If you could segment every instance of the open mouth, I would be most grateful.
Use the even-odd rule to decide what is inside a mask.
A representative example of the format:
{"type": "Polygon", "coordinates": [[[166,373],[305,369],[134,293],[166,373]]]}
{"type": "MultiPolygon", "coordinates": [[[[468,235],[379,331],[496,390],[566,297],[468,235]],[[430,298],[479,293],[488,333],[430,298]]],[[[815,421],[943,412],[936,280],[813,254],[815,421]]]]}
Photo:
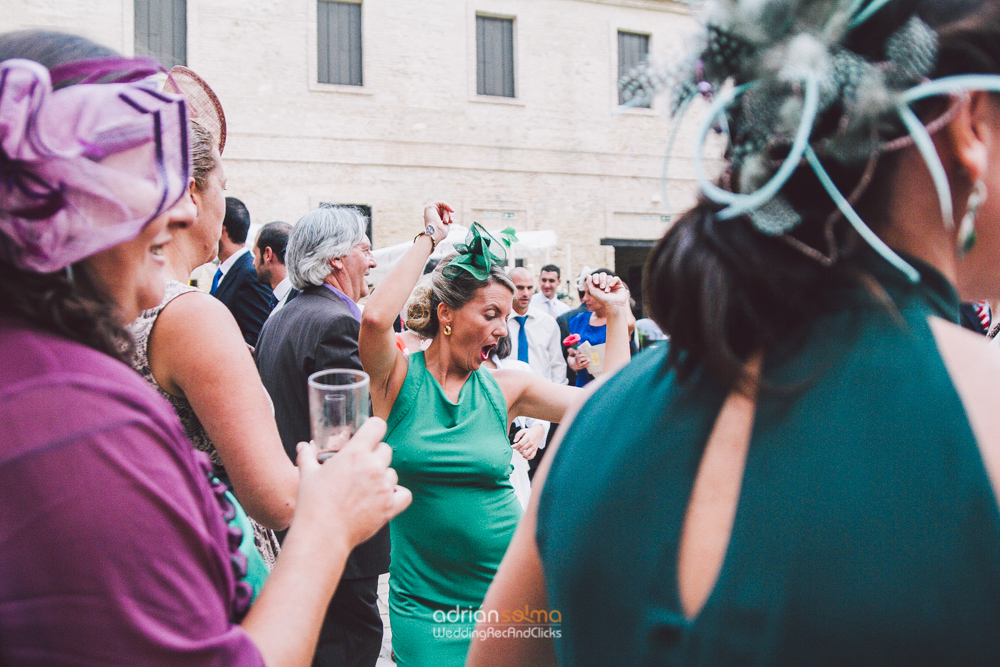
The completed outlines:
{"type": "Polygon", "coordinates": [[[489,358],[492,352],[496,345],[488,345],[482,347],[480,352],[480,356],[482,361],[487,361],[489,358]]]}

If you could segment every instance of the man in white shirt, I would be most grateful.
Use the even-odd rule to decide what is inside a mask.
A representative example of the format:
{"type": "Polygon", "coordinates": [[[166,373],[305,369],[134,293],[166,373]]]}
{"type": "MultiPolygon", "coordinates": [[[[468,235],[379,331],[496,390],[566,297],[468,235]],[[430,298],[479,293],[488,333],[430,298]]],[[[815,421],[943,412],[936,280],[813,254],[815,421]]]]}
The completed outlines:
{"type": "Polygon", "coordinates": [[[556,297],[560,281],[560,268],[551,264],[542,267],[539,280],[540,286],[540,292],[534,295],[531,300],[530,305],[555,318],[569,311],[570,307],[556,297]]]}
{"type": "Polygon", "coordinates": [[[292,288],[285,265],[285,251],[292,226],[286,222],[276,221],[263,226],[259,232],[253,248],[254,258],[254,266],[259,281],[270,286],[273,292],[273,296],[271,300],[271,316],[284,305],[287,297],[292,288]]]}
{"type": "Polygon", "coordinates": [[[509,274],[516,288],[512,311],[508,318],[508,335],[512,344],[511,358],[526,362],[538,376],[559,384],[567,384],[566,365],[562,352],[559,328],[554,318],[539,309],[530,306],[534,289],[532,274],[526,269],[518,267],[510,270],[509,274]]]}

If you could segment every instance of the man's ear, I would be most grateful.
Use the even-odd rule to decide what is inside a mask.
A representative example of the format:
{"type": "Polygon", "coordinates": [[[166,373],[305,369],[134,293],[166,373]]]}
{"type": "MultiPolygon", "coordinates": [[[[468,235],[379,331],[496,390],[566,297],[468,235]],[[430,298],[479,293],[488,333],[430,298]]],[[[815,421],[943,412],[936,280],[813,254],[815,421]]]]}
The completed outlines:
{"type": "Polygon", "coordinates": [[[338,258],[333,258],[329,259],[331,267],[335,270],[341,271],[344,270],[344,265],[341,257],[336,257],[338,258]]]}
{"type": "Polygon", "coordinates": [[[975,91],[958,101],[954,119],[937,135],[935,142],[945,168],[952,174],[962,174],[967,178],[970,185],[984,177],[989,164],[989,143],[995,140],[990,122],[991,114],[989,95],[985,92],[975,91]]]}
{"type": "Polygon", "coordinates": [[[274,263],[276,258],[273,250],[270,246],[266,246],[263,250],[262,259],[262,264],[267,264],[274,263]]]}

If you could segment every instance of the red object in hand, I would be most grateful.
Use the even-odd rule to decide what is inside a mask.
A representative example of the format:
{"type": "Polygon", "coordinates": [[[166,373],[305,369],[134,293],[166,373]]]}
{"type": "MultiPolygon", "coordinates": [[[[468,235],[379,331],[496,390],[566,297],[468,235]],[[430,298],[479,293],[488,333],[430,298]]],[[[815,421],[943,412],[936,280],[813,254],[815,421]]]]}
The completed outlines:
{"type": "Polygon", "coordinates": [[[576,349],[578,345],[581,341],[581,336],[575,333],[566,337],[563,341],[563,346],[570,347],[576,349]]]}

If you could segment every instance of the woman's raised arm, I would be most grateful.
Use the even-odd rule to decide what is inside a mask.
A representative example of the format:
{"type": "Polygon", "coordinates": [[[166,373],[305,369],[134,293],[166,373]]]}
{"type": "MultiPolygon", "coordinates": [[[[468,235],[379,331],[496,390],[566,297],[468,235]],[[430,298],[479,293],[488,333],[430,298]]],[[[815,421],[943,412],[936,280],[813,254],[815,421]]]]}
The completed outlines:
{"type": "Polygon", "coordinates": [[[359,337],[359,350],[363,368],[369,375],[374,414],[384,419],[388,414],[405,378],[407,363],[405,355],[396,347],[393,323],[400,313],[422,273],[427,260],[437,243],[446,238],[452,219],[453,210],[447,203],[439,202],[424,208],[424,225],[434,227],[433,237],[425,234],[418,235],[413,245],[375,289],[364,308],[359,337]]]}
{"type": "MultiPolygon", "coordinates": [[[[513,416],[525,416],[561,424],[567,411],[582,396],[580,388],[556,384],[524,372],[507,370],[495,372],[495,376],[507,400],[509,413],[513,416]]],[[[629,322],[631,318],[628,289],[619,278],[602,273],[588,277],[587,288],[592,297],[601,302],[606,312],[607,324],[605,354],[602,378],[608,377],[630,361],[629,335],[629,322]]]]}

